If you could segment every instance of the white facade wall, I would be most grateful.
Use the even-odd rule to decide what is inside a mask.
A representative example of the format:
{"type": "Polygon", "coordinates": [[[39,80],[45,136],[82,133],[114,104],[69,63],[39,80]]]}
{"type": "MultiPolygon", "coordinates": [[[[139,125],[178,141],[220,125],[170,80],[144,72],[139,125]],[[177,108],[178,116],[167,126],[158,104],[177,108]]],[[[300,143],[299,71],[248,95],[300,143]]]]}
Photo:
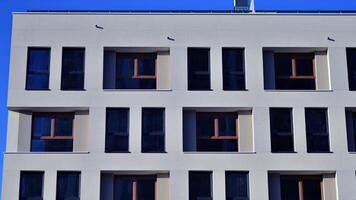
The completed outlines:
{"type": "Polygon", "coordinates": [[[44,192],[44,200],[55,200],[56,174],[57,170],[72,170],[81,171],[81,200],[99,200],[100,192],[100,171],[169,171],[169,200],[188,200],[188,170],[213,170],[213,200],[223,200],[225,196],[225,170],[236,170],[249,171],[250,193],[250,200],[268,200],[268,171],[323,171],[336,173],[336,191],[338,200],[347,200],[356,199],[355,185],[356,155],[347,151],[345,107],[356,107],[356,93],[348,90],[346,55],[346,47],[356,47],[356,15],[286,15],[264,14],[102,14],[36,13],[15,13],[13,17],[13,27],[8,101],[9,115],[7,145],[4,160],[4,169],[2,200],[18,200],[20,170],[38,170],[45,171],[44,192]],[[252,108],[253,138],[253,153],[183,153],[183,107],[207,107],[252,108]],[[137,91],[103,90],[103,57],[104,47],[168,47],[170,51],[171,77],[171,89],[162,91],[137,91]],[[330,90],[316,91],[265,91],[263,83],[263,47],[303,47],[326,48],[329,66],[330,90]],[[27,129],[18,122],[26,120],[26,111],[55,111],[82,110],[89,116],[82,115],[81,122],[87,125],[79,130],[88,132],[86,136],[81,135],[86,141],[78,144],[80,151],[73,153],[33,153],[22,151],[21,130],[27,129]],[[141,153],[141,107],[164,107],[166,119],[166,153],[162,154],[141,153]],[[105,134],[105,107],[130,107],[129,153],[104,154],[105,134]],[[293,107],[293,122],[296,154],[272,154],[270,144],[269,107],[293,107]],[[306,137],[304,111],[305,107],[328,107],[330,144],[331,153],[315,154],[306,152],[306,137]],[[27,47],[51,47],[51,54],[49,91],[25,91],[27,47]],[[62,47],[85,47],[85,91],[60,91],[62,47]],[[211,83],[212,91],[187,91],[187,47],[209,47],[211,51],[211,83]],[[244,47],[245,53],[246,91],[222,91],[222,47],[244,47]],[[103,26],[103,30],[95,28],[95,25],[103,26]],[[328,36],[336,40],[334,42],[327,40],[328,36]],[[166,40],[173,37],[175,41],[166,40]]]}

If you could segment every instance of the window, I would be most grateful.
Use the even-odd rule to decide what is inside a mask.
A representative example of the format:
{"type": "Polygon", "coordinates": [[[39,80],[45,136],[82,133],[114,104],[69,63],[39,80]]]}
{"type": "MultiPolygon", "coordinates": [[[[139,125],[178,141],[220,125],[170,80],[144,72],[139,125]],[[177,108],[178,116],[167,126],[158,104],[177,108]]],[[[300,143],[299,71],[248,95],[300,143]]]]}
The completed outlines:
{"type": "Polygon", "coordinates": [[[316,83],[314,55],[313,53],[274,53],[275,71],[276,83],[276,89],[309,90],[316,90],[316,83]]]}
{"type": "Polygon", "coordinates": [[[248,172],[242,172],[228,171],[225,173],[226,189],[226,200],[249,200],[249,191],[248,193],[249,187],[248,176],[248,172]]]}
{"type": "Polygon", "coordinates": [[[223,57],[223,89],[226,90],[245,90],[245,83],[244,62],[244,49],[240,48],[224,48],[222,49],[223,57]]]}
{"type": "Polygon", "coordinates": [[[280,177],[281,195],[281,200],[322,200],[322,177],[320,176],[299,176],[285,175],[281,175],[280,177]]]}
{"type": "Polygon", "coordinates": [[[165,152],[165,123],[164,108],[143,108],[142,111],[142,152],[148,153],[149,152],[156,153],[165,152]]]}
{"type": "Polygon", "coordinates": [[[115,52],[105,51],[104,68],[104,89],[156,89],[157,69],[156,71],[157,59],[157,53],[119,53],[115,52]]]}
{"type": "Polygon", "coordinates": [[[113,199],[116,200],[155,200],[156,192],[156,177],[154,176],[127,176],[115,175],[114,178],[114,190],[113,199]]]}
{"type": "Polygon", "coordinates": [[[213,200],[212,193],[212,172],[194,171],[190,171],[189,174],[189,200],[203,200],[201,199],[208,200],[213,200]]]}
{"type": "Polygon", "coordinates": [[[356,48],[347,48],[347,61],[348,71],[349,89],[351,91],[356,91],[356,48]]]}
{"type": "Polygon", "coordinates": [[[79,200],[80,198],[80,172],[61,171],[57,173],[57,185],[56,200],[79,200]]]}
{"type": "Polygon", "coordinates": [[[62,73],[61,90],[83,90],[84,88],[84,76],[85,54],[85,48],[63,48],[62,61],[62,73]]]}
{"type": "Polygon", "coordinates": [[[196,117],[197,148],[198,151],[238,151],[238,113],[217,113],[197,112],[196,117]]]}
{"type": "Polygon", "coordinates": [[[210,54],[210,49],[208,48],[188,48],[188,90],[210,90],[210,54]]]}
{"type": "Polygon", "coordinates": [[[29,49],[28,47],[27,67],[26,86],[26,90],[45,90],[49,89],[49,77],[50,55],[50,48],[40,48],[30,47],[29,49]]]}
{"type": "Polygon", "coordinates": [[[33,113],[32,118],[32,133],[31,152],[69,152],[73,151],[73,127],[74,113],[33,113]]]}
{"type": "Polygon", "coordinates": [[[108,108],[106,112],[106,137],[105,152],[109,153],[110,152],[128,152],[129,150],[129,109],[125,108],[108,108]]]}
{"type": "Polygon", "coordinates": [[[19,200],[42,200],[43,198],[43,178],[44,172],[23,171],[22,171],[21,170],[20,177],[20,185],[19,200]]]}
{"type": "Polygon", "coordinates": [[[350,152],[356,152],[356,112],[353,110],[348,110],[350,109],[346,110],[346,120],[347,132],[348,150],[350,152]]]}
{"type": "Polygon", "coordinates": [[[271,142],[272,152],[294,152],[293,135],[292,112],[292,109],[288,108],[271,108],[270,111],[270,118],[271,138],[271,142]]]}
{"type": "Polygon", "coordinates": [[[329,139],[328,126],[327,113],[327,109],[323,108],[306,108],[305,111],[306,126],[307,142],[307,152],[314,153],[330,152],[329,147],[329,139]]]}

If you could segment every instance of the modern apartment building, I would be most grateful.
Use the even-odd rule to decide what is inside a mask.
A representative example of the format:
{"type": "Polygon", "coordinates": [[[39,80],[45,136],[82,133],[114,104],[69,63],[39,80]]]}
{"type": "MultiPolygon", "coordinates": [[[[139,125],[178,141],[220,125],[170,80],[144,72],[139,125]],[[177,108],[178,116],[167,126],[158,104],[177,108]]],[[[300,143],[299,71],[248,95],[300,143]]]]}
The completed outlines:
{"type": "Polygon", "coordinates": [[[8,125],[7,144],[4,161],[2,200],[241,200],[356,200],[356,53],[356,14],[310,13],[182,12],[167,12],[36,12],[14,13],[8,100],[8,125]]]}

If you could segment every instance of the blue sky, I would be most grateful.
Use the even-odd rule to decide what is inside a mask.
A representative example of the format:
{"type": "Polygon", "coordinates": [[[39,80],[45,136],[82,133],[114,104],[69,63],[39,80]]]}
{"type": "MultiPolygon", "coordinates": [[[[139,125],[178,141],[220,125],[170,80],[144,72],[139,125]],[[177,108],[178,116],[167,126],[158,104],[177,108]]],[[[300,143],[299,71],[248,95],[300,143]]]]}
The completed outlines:
{"type": "MultiPolygon", "coordinates": [[[[232,9],[233,4],[233,0],[0,0],[0,87],[0,153],[5,150],[7,115],[6,102],[8,75],[8,71],[10,52],[11,28],[11,12],[31,10],[118,10],[228,10],[232,9]]],[[[256,9],[263,10],[356,10],[356,0],[255,0],[256,9]]],[[[2,166],[2,158],[0,155],[0,166],[2,166]]],[[[1,180],[1,169],[0,176],[1,180]]]]}

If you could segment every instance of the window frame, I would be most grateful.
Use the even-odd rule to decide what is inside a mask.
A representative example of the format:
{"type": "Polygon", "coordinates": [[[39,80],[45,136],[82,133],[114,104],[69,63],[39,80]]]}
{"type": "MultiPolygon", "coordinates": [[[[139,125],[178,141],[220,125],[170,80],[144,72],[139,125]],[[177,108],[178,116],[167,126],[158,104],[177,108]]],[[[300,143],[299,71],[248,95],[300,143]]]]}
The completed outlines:
{"type": "Polygon", "coordinates": [[[107,109],[106,107],[105,124],[105,153],[130,153],[130,108],[118,107],[108,107],[107,109]],[[128,145],[128,149],[125,151],[117,151],[119,150],[112,151],[108,151],[106,142],[108,134],[108,122],[109,124],[108,117],[108,112],[111,111],[126,111],[127,113],[127,132],[128,142],[127,140],[128,145]]]}
{"type": "MultiPolygon", "coordinates": [[[[74,142],[74,136],[73,136],[75,128],[74,126],[75,116],[75,112],[62,112],[64,113],[58,112],[34,112],[32,113],[31,130],[31,145],[30,143],[31,148],[31,152],[33,152],[33,140],[56,141],[54,140],[69,140],[73,142],[74,142]],[[41,116],[50,118],[51,119],[50,132],[50,136],[34,136],[34,118],[38,116],[41,116]],[[56,120],[58,116],[66,116],[71,117],[72,121],[72,130],[71,136],[56,136],[55,133],[56,124],[56,120]]],[[[74,146],[71,151],[63,151],[66,152],[73,152],[74,146]]],[[[53,151],[56,152],[63,152],[61,151],[53,151]]],[[[50,151],[43,151],[46,152],[52,152],[50,151]]]]}
{"type": "Polygon", "coordinates": [[[271,143],[271,152],[274,153],[295,153],[295,136],[294,131],[295,133],[294,127],[294,123],[293,108],[289,107],[270,107],[269,110],[270,131],[271,143]],[[290,115],[290,122],[291,120],[290,126],[291,132],[274,132],[272,129],[273,124],[272,123],[272,113],[276,111],[281,111],[279,110],[286,111],[288,110],[290,115]],[[273,145],[273,137],[280,137],[282,136],[290,136],[292,139],[292,150],[290,151],[285,151],[277,150],[279,151],[274,150],[273,145]],[[283,134],[278,134],[278,133],[282,133],[283,134]]]}
{"type": "Polygon", "coordinates": [[[85,90],[85,76],[86,54],[86,48],[84,47],[63,47],[62,50],[61,70],[61,90],[64,91],[80,91],[85,90]],[[64,88],[63,85],[63,81],[65,74],[63,69],[64,65],[64,51],[67,50],[83,50],[83,68],[82,72],[79,73],[82,74],[83,74],[83,88],[79,89],[71,88],[64,88]]]}
{"type": "Polygon", "coordinates": [[[311,180],[320,181],[320,193],[321,199],[319,200],[323,200],[324,199],[323,194],[324,187],[323,186],[323,179],[321,175],[285,175],[281,175],[280,178],[280,183],[282,182],[282,178],[284,180],[297,180],[298,182],[299,200],[303,200],[304,198],[304,185],[306,180],[311,180]]]}
{"type": "Polygon", "coordinates": [[[196,199],[191,199],[191,187],[193,184],[191,182],[191,175],[194,174],[199,174],[199,173],[201,174],[208,175],[210,180],[209,187],[210,185],[210,197],[204,197],[206,198],[210,198],[210,200],[213,200],[214,192],[214,188],[213,171],[199,171],[191,170],[193,171],[188,171],[188,199],[191,200],[198,200],[196,199]]]}
{"type": "MultiPolygon", "coordinates": [[[[117,53],[117,58],[129,58],[133,59],[133,66],[132,66],[134,70],[133,69],[134,73],[132,77],[131,75],[131,79],[143,79],[156,80],[157,78],[157,53],[117,53]],[[154,75],[145,75],[139,74],[139,60],[145,58],[155,59],[154,66],[154,71],[155,69],[154,75]]],[[[116,77],[116,81],[120,80],[119,77],[116,77]]]]}
{"type": "Polygon", "coordinates": [[[57,171],[56,182],[56,200],[57,200],[58,196],[58,191],[59,193],[58,189],[59,183],[58,184],[59,179],[58,178],[60,173],[74,173],[78,174],[78,199],[80,199],[81,195],[81,171],[57,171]]]}
{"type": "Polygon", "coordinates": [[[329,113],[329,109],[324,107],[307,107],[304,109],[305,115],[305,127],[306,137],[307,153],[332,153],[331,149],[330,136],[329,113]],[[327,132],[319,132],[316,134],[310,135],[310,132],[308,132],[307,117],[307,110],[321,110],[324,112],[325,116],[326,124],[325,123],[326,131],[327,132]],[[317,151],[309,149],[309,142],[308,138],[310,137],[314,137],[316,136],[327,136],[328,140],[327,142],[328,146],[328,150],[327,151],[317,150],[317,151]]]}
{"type": "MultiPolygon", "coordinates": [[[[245,176],[246,180],[246,187],[247,185],[246,191],[247,197],[243,198],[246,200],[249,200],[250,198],[250,184],[249,175],[249,171],[225,171],[225,189],[226,199],[227,197],[228,189],[227,191],[228,185],[228,178],[227,180],[228,175],[233,174],[240,174],[245,176]]],[[[239,199],[242,198],[241,196],[239,199]]]]}
{"type": "Polygon", "coordinates": [[[211,75],[211,48],[209,47],[188,47],[187,50],[187,90],[190,91],[210,91],[212,90],[211,75]],[[191,64],[192,60],[192,56],[190,55],[190,51],[194,51],[195,50],[203,50],[207,51],[208,60],[207,61],[208,68],[207,71],[208,74],[206,75],[209,77],[208,84],[208,88],[201,88],[193,87],[193,82],[195,82],[191,80],[194,75],[193,71],[192,73],[190,69],[191,68],[195,66],[191,64]]]}
{"type": "Polygon", "coordinates": [[[275,53],[275,56],[288,56],[288,58],[291,63],[291,75],[289,76],[279,75],[279,77],[276,73],[276,78],[278,79],[282,79],[301,80],[315,80],[316,82],[316,70],[315,57],[315,53],[275,53]],[[311,58],[312,65],[313,75],[298,75],[297,73],[298,63],[297,65],[297,60],[301,58],[311,58]]]}
{"type": "Polygon", "coordinates": [[[354,53],[356,58],[356,47],[347,47],[346,49],[347,65],[348,79],[348,83],[349,91],[356,91],[356,64],[356,60],[354,61],[350,58],[352,55],[354,53]],[[352,62],[354,62],[355,62],[354,64],[355,66],[351,66],[352,62]]]}
{"type": "MultiPolygon", "coordinates": [[[[142,107],[141,112],[141,153],[166,153],[166,132],[166,109],[163,107],[142,107]],[[164,138],[163,139],[164,144],[163,145],[163,150],[159,150],[149,151],[145,150],[144,152],[144,135],[145,131],[143,127],[144,127],[144,111],[152,111],[150,110],[155,110],[162,112],[163,117],[162,115],[163,120],[162,122],[163,134],[160,136],[164,138]]],[[[157,136],[159,136],[158,134],[157,136]]],[[[145,137],[147,137],[146,135],[145,137]]]]}
{"type": "Polygon", "coordinates": [[[45,171],[35,171],[21,170],[20,173],[19,189],[19,199],[21,200],[22,183],[22,181],[23,174],[29,173],[40,174],[42,176],[41,185],[42,190],[41,193],[41,200],[43,200],[44,189],[44,185],[45,171]]]}
{"type": "Polygon", "coordinates": [[[26,75],[25,90],[32,91],[30,90],[37,91],[45,91],[50,90],[50,71],[51,65],[50,67],[51,61],[51,47],[40,46],[38,47],[34,46],[30,46],[28,47],[27,48],[27,53],[26,70],[26,75]],[[30,59],[30,52],[31,48],[33,50],[48,50],[48,55],[49,53],[48,60],[48,64],[47,62],[48,68],[47,72],[43,73],[44,72],[31,73],[30,66],[29,57],[30,59]],[[48,84],[46,88],[36,89],[35,87],[34,89],[29,87],[28,82],[28,76],[32,74],[47,74],[48,78],[48,84]]]}
{"type": "MultiPolygon", "coordinates": [[[[58,113],[40,112],[34,112],[32,115],[32,117],[42,116],[51,118],[51,132],[50,130],[51,135],[49,136],[41,136],[38,138],[32,134],[32,139],[51,140],[73,140],[74,125],[73,121],[74,122],[75,113],[74,112],[64,113],[58,113]],[[56,128],[56,118],[60,116],[65,116],[72,117],[72,131],[71,136],[56,136],[55,132],[56,128]]],[[[34,127],[34,120],[32,120],[32,127],[34,127]]],[[[31,133],[33,133],[33,129],[32,128],[31,133]]]]}
{"type": "Polygon", "coordinates": [[[213,130],[214,135],[209,138],[212,140],[237,140],[240,138],[238,137],[239,131],[239,126],[238,113],[236,112],[197,112],[196,115],[197,119],[200,116],[208,116],[213,118],[213,122],[214,132],[213,130]],[[219,124],[219,119],[227,116],[230,116],[235,117],[235,131],[236,135],[232,136],[224,136],[220,135],[219,124]]]}
{"type": "MultiPolygon", "coordinates": [[[[115,174],[113,177],[113,184],[115,184],[116,179],[120,178],[121,177],[126,178],[132,181],[132,200],[137,200],[137,196],[138,196],[137,192],[138,192],[137,186],[137,182],[140,180],[152,180],[155,182],[154,185],[154,191],[155,199],[157,199],[157,176],[155,175],[121,175],[115,174]]],[[[114,185],[113,195],[113,199],[116,199],[115,192],[115,187],[114,185]]]]}
{"type": "Polygon", "coordinates": [[[243,47],[222,47],[222,66],[223,76],[222,74],[223,82],[223,90],[226,91],[246,91],[246,61],[245,48],[243,47]],[[243,51],[241,52],[242,56],[242,72],[238,72],[237,76],[243,76],[244,81],[243,89],[234,89],[226,88],[225,83],[228,82],[224,79],[226,79],[226,75],[231,73],[231,71],[227,69],[226,65],[224,65],[224,55],[225,51],[230,51],[228,50],[239,51],[243,51]]]}

